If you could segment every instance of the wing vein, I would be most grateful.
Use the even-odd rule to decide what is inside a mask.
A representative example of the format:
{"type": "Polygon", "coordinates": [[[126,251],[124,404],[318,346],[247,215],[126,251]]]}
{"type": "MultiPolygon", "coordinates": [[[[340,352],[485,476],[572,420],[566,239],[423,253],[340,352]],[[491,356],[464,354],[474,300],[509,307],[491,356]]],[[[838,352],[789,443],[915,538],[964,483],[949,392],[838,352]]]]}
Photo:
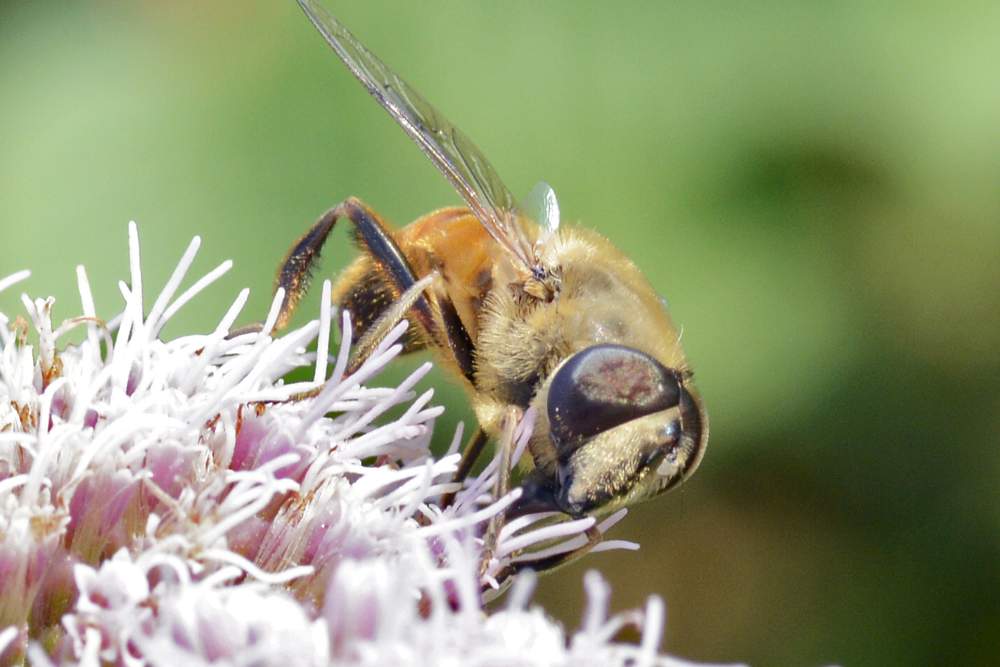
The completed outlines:
{"type": "Polygon", "coordinates": [[[523,230],[513,197],[485,156],[466,135],[453,125],[415,90],[383,63],[362,44],[316,0],[298,0],[299,4],[315,27],[356,78],[411,138],[453,186],[488,233],[527,271],[531,271],[534,264],[532,249],[523,230]]]}

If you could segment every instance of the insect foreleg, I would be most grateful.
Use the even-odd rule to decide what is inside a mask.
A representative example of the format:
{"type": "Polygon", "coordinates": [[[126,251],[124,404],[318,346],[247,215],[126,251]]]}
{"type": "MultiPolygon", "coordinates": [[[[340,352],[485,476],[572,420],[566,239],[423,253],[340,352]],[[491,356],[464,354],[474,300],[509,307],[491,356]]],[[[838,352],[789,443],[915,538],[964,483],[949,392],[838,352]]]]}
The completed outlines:
{"type": "Polygon", "coordinates": [[[499,581],[528,569],[538,572],[550,572],[572,562],[585,555],[603,540],[603,533],[594,525],[587,529],[585,533],[586,542],[580,547],[544,558],[520,561],[508,567],[508,571],[504,572],[496,577],[499,581]]]}

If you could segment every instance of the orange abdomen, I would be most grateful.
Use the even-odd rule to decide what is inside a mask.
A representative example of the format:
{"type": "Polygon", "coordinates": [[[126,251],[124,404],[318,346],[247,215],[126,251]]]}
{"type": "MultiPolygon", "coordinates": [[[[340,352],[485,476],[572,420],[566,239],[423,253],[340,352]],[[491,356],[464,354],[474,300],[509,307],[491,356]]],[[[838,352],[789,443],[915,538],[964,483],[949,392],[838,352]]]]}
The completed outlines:
{"type": "Polygon", "coordinates": [[[396,233],[394,237],[419,278],[437,270],[442,279],[436,289],[451,300],[472,341],[476,341],[478,330],[478,313],[483,299],[492,285],[494,258],[499,249],[480,222],[466,208],[452,207],[435,211],[420,218],[396,233]]]}

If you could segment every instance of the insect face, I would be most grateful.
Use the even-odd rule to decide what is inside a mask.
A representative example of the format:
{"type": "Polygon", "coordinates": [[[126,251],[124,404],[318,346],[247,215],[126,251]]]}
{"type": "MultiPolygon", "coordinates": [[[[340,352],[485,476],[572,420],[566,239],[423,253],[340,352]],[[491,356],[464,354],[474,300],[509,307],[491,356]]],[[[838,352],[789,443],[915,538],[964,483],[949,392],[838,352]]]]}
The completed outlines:
{"type": "Polygon", "coordinates": [[[556,370],[543,393],[549,438],[555,450],[555,470],[529,475],[516,513],[556,508],[575,517],[596,510],[607,511],[660,494],[692,474],[699,464],[705,443],[704,420],[697,400],[686,385],[686,374],[670,369],[643,351],[617,344],[596,344],[572,355],[556,370]]]}

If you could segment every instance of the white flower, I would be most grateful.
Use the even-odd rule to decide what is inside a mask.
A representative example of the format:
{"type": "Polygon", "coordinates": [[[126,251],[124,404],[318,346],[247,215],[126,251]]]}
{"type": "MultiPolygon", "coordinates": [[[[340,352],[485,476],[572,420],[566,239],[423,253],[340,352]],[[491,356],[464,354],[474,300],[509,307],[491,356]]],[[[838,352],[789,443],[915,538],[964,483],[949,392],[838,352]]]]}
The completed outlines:
{"type": "MultiPolygon", "coordinates": [[[[377,373],[399,353],[406,323],[399,324],[352,375],[344,377],[351,336],[348,315],[342,314],[343,341],[335,358],[327,356],[332,316],[327,282],[320,319],[279,337],[270,336],[282,295],[278,295],[260,333],[229,334],[248,297],[244,289],[213,330],[164,342],[159,333],[173,314],[230,267],[227,261],[177,295],[200,244],[194,239],[165,287],[151,303],[145,303],[135,224],[129,226],[130,282],[118,284],[125,303],[120,314],[101,320],[82,266],[77,271],[82,314],[54,326],[52,300],[22,298],[27,319],[0,320],[0,662],[72,665],[311,665],[676,664],[658,655],[663,605],[653,600],[645,613],[606,618],[606,587],[590,574],[587,580],[591,605],[581,631],[569,637],[540,610],[526,607],[532,576],[522,574],[510,594],[508,609],[486,615],[483,594],[496,595],[531,561],[580,548],[595,520],[557,521],[552,515],[529,515],[510,522],[499,532],[495,551],[483,554],[483,529],[518,496],[492,497],[499,460],[459,488],[454,505],[442,511],[437,501],[454,489],[459,432],[448,455],[435,459],[429,449],[432,427],[442,408],[431,405],[433,392],[414,393],[430,364],[423,365],[398,387],[378,387],[377,373]],[[629,623],[646,627],[639,647],[613,644],[614,632],[629,623]],[[313,366],[312,382],[285,383],[290,369],[313,366]],[[77,326],[86,330],[82,343],[68,346],[60,340],[77,326]]],[[[530,414],[518,428],[519,452],[523,452],[531,427],[530,414]]],[[[28,277],[23,271],[0,281],[0,291],[28,277]]],[[[624,515],[620,512],[598,527],[603,532],[624,515]]],[[[630,543],[602,542],[598,548],[630,547],[630,543]]]]}

